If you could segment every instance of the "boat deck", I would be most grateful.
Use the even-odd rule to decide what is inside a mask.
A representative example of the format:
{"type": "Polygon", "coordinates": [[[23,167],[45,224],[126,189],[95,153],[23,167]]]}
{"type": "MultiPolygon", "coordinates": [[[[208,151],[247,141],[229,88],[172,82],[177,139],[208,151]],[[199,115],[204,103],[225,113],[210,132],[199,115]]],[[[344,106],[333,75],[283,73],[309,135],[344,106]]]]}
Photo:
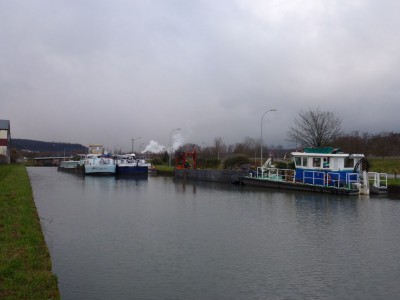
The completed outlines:
{"type": "Polygon", "coordinates": [[[368,173],[368,180],[370,183],[370,190],[366,191],[361,188],[361,183],[358,173],[351,173],[346,176],[345,181],[341,180],[340,174],[333,172],[310,171],[302,173],[301,179],[297,178],[295,170],[287,169],[267,168],[269,169],[261,171],[259,170],[255,173],[240,177],[240,181],[242,184],[276,189],[305,191],[336,194],[347,195],[358,195],[364,193],[387,193],[387,179],[384,174],[372,173],[368,173]]]}

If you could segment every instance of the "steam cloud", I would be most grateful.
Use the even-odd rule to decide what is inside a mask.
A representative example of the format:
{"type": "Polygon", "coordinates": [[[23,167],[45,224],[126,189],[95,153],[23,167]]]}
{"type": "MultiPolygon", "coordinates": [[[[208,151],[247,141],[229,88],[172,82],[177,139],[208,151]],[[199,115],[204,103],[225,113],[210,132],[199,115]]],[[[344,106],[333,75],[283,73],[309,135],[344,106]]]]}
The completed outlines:
{"type": "MultiPolygon", "coordinates": [[[[149,143],[141,153],[143,153],[142,154],[147,152],[152,153],[160,153],[166,151],[170,152],[169,151],[169,149],[168,145],[166,146],[160,144],[156,141],[155,140],[151,140],[149,143]]],[[[175,150],[181,146],[182,146],[183,142],[183,136],[179,134],[176,134],[171,137],[173,138],[172,143],[173,149],[175,150]]]]}
{"type": "Polygon", "coordinates": [[[162,145],[157,142],[153,140],[151,140],[149,144],[146,147],[141,153],[147,153],[145,152],[156,153],[160,153],[167,150],[167,147],[163,145],[162,145]]]}

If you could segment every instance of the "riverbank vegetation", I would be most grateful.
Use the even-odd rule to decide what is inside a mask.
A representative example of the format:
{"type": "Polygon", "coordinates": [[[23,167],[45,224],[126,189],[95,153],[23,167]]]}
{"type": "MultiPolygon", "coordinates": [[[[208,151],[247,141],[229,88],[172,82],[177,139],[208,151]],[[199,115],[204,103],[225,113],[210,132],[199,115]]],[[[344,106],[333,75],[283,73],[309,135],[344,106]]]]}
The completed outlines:
{"type": "Polygon", "coordinates": [[[382,158],[374,157],[372,158],[368,158],[368,160],[370,164],[370,171],[377,172],[381,172],[391,174],[399,174],[400,172],[400,157],[384,157],[382,158]]]}
{"type": "Polygon", "coordinates": [[[51,270],[51,262],[40,224],[36,208],[34,203],[32,191],[27,172],[23,165],[0,165],[0,299],[58,299],[60,298],[57,286],[57,279],[51,270]]]}
{"type": "Polygon", "coordinates": [[[368,158],[368,161],[370,165],[370,167],[369,171],[374,172],[385,173],[394,175],[394,178],[388,178],[388,185],[396,186],[400,186],[400,157],[382,157],[380,158],[374,157],[372,158],[368,158]]]}

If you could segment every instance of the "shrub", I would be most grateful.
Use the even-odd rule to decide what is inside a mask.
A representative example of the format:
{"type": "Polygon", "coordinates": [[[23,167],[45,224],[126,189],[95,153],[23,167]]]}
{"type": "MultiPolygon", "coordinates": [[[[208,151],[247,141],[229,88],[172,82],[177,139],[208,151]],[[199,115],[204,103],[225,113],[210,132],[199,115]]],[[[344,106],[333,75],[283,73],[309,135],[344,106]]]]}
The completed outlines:
{"type": "Polygon", "coordinates": [[[225,159],[223,163],[223,167],[226,169],[230,168],[231,169],[236,168],[240,168],[242,165],[246,165],[250,163],[250,162],[249,158],[246,155],[240,154],[232,156],[231,156],[225,159]]]}
{"type": "Polygon", "coordinates": [[[163,163],[163,161],[162,160],[158,158],[155,158],[151,160],[151,163],[154,165],[162,165],[163,163]]]}
{"type": "Polygon", "coordinates": [[[0,164],[4,164],[7,163],[7,159],[5,155],[0,154],[0,164]]]}
{"type": "Polygon", "coordinates": [[[211,158],[213,159],[207,159],[205,162],[205,167],[208,168],[218,168],[220,165],[220,160],[216,158],[211,158]]]}

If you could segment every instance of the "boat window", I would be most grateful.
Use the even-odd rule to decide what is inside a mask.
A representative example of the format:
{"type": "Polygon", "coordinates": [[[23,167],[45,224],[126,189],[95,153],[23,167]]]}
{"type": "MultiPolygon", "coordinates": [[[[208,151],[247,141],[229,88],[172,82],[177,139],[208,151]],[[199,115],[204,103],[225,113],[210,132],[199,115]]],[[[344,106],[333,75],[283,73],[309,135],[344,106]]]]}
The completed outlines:
{"type": "Polygon", "coordinates": [[[308,157],[303,157],[302,166],[307,167],[308,163],[308,157]]]}
{"type": "Polygon", "coordinates": [[[346,168],[350,168],[354,167],[354,159],[349,159],[347,156],[345,159],[345,163],[344,167],[346,168]]]}
{"type": "Polygon", "coordinates": [[[325,157],[323,159],[323,168],[329,168],[329,158],[325,157]]]}
{"type": "Polygon", "coordinates": [[[313,167],[317,167],[320,168],[321,166],[321,158],[313,158],[313,167]]]}
{"type": "Polygon", "coordinates": [[[301,166],[301,157],[295,157],[295,165],[297,166],[301,166]]]}

